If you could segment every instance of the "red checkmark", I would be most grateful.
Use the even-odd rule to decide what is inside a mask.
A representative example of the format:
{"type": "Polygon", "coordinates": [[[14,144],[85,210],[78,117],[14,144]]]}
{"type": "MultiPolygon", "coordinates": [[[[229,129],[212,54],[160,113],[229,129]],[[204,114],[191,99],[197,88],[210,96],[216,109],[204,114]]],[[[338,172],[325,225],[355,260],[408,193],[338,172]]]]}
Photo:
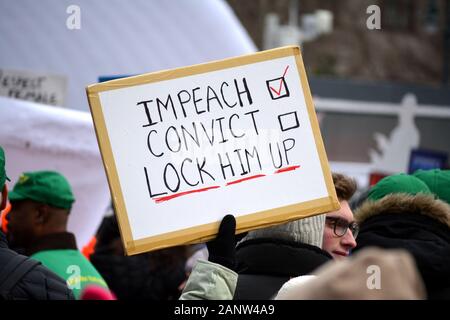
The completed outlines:
{"type": "Polygon", "coordinates": [[[278,96],[282,93],[281,92],[283,84],[283,79],[285,76],[289,67],[289,64],[285,69],[283,74],[280,80],[279,90],[278,91],[271,86],[268,87],[278,96]]]}

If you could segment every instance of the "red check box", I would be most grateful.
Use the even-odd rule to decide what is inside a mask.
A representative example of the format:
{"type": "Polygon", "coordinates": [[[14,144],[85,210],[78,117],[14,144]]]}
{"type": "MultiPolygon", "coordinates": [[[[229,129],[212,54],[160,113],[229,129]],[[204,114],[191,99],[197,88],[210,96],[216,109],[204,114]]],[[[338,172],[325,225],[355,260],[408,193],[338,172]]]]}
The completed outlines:
{"type": "Polygon", "coordinates": [[[277,78],[269,80],[266,81],[266,84],[271,97],[274,100],[286,97],[289,97],[289,91],[285,78],[285,76],[289,67],[288,65],[285,69],[282,77],[277,78]]]}

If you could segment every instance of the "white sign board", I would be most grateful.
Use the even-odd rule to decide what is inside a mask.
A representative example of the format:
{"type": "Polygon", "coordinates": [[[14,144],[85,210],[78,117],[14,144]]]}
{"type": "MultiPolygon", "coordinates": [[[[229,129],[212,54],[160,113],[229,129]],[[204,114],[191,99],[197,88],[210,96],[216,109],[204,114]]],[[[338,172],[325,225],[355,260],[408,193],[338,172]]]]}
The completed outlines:
{"type": "Polygon", "coordinates": [[[30,101],[42,104],[57,106],[64,106],[67,87],[67,81],[65,77],[57,75],[43,74],[33,72],[13,70],[0,69],[0,96],[22,100],[30,101]]]}
{"type": "Polygon", "coordinates": [[[335,193],[300,53],[299,47],[286,47],[230,59],[178,69],[115,80],[90,86],[87,90],[98,139],[110,185],[125,247],[128,254],[132,254],[211,238],[217,231],[218,222],[227,214],[233,214],[237,219],[238,232],[279,223],[337,209],[339,205],[335,193]]]}

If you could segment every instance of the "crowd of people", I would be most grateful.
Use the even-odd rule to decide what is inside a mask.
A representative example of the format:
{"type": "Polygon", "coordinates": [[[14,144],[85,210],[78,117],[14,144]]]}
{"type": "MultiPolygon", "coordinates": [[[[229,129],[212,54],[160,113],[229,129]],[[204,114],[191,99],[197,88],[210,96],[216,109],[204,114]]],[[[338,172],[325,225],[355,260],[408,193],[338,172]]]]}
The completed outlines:
{"type": "Polygon", "coordinates": [[[132,256],[125,256],[113,205],[109,208],[89,247],[80,250],[77,246],[75,235],[66,230],[72,205],[75,200],[70,184],[64,176],[54,171],[24,172],[9,192],[6,185],[5,154],[0,146],[0,209],[6,217],[2,222],[0,234],[0,299],[64,300],[77,299],[120,299],[183,300],[212,299],[228,300],[311,299],[450,299],[450,170],[420,170],[412,174],[396,174],[385,177],[365,192],[356,197],[357,186],[353,179],[341,174],[333,173],[333,181],[341,209],[237,235],[235,217],[227,214],[221,222],[216,238],[205,244],[176,247],[132,256]]]}

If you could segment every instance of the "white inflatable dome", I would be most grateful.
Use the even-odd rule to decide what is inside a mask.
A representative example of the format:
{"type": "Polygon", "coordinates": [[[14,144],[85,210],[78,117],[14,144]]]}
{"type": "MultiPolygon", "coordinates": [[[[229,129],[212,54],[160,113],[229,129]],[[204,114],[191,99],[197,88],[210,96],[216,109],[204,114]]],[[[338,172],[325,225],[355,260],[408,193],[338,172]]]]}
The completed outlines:
{"type": "Polygon", "coordinates": [[[110,199],[108,187],[96,140],[85,92],[85,86],[97,82],[100,76],[132,75],[211,61],[253,52],[256,48],[228,5],[222,0],[132,0],[128,1],[116,0],[38,0],[0,0],[0,69],[25,71],[61,75],[67,78],[68,88],[65,107],[81,111],[68,110],[0,97],[0,143],[6,151],[8,174],[13,181],[7,185],[11,188],[21,172],[35,170],[57,170],[67,176],[72,185],[77,199],[69,221],[69,230],[76,233],[79,247],[87,243],[96,230],[110,199]],[[80,29],[69,29],[66,24],[73,11],[67,10],[73,3],[79,7],[80,29]]]}

